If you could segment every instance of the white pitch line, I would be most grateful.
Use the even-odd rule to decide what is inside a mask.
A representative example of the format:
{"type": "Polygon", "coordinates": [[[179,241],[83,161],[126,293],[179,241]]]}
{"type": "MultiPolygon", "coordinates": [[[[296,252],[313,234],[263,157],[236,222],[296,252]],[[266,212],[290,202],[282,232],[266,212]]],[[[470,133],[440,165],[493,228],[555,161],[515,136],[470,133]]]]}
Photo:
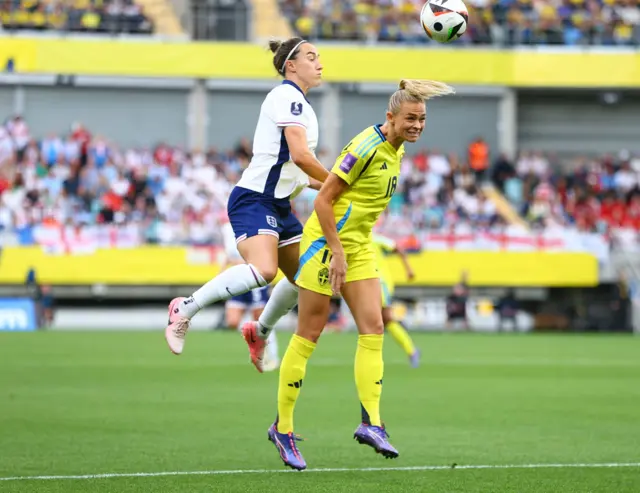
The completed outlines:
{"type": "MultiPolygon", "coordinates": [[[[431,471],[457,469],[462,470],[497,469],[532,469],[555,468],[619,468],[640,467],[640,462],[634,463],[590,463],[546,464],[542,463],[538,464],[475,465],[442,465],[420,466],[392,467],[348,468],[324,468],[306,469],[305,473],[368,472],[403,471],[431,471]]],[[[154,477],[173,476],[225,475],[264,474],[289,473],[297,472],[289,469],[248,469],[244,470],[181,471],[150,472],[128,473],[112,473],[77,475],[53,475],[31,476],[0,477],[0,481],[52,480],[80,480],[118,478],[154,477]]]]}

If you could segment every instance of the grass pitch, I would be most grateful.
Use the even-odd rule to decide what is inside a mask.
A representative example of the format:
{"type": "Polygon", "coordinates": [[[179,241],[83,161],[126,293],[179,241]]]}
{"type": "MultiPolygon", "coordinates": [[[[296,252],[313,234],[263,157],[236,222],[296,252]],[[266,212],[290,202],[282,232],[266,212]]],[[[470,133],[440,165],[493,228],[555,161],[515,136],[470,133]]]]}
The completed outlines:
{"type": "MultiPolygon", "coordinates": [[[[274,418],[278,373],[259,375],[249,363],[244,343],[236,333],[190,333],[184,355],[176,357],[168,352],[162,333],[106,332],[90,333],[53,332],[24,334],[0,333],[0,492],[198,492],[202,491],[407,492],[640,492],[640,467],[568,467],[577,464],[640,464],[640,338],[629,336],[422,334],[414,336],[424,355],[422,368],[412,370],[390,336],[385,341],[385,369],[382,411],[394,445],[400,450],[400,459],[388,462],[351,438],[360,416],[353,377],[354,333],[324,335],[311,360],[296,412],[296,431],[307,439],[300,446],[311,469],[344,469],[286,473],[273,445],[267,442],[266,431],[274,418]],[[10,477],[98,475],[104,473],[190,473],[198,470],[207,474],[3,480],[10,477]],[[533,465],[537,468],[463,468],[459,466],[533,465]],[[416,470],[378,470],[366,468],[411,468],[416,470]]],[[[282,352],[290,334],[280,334],[282,352]]]]}

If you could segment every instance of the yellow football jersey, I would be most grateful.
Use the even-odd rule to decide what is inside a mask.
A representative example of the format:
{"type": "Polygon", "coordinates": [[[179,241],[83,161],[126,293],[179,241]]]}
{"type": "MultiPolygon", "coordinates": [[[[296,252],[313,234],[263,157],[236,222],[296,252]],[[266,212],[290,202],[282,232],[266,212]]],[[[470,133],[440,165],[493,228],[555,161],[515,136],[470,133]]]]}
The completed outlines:
{"type": "MultiPolygon", "coordinates": [[[[366,129],[358,135],[345,147],[331,171],[351,186],[333,205],[333,209],[339,234],[345,253],[349,253],[359,250],[365,243],[371,243],[372,229],[379,216],[387,206],[397,187],[401,161],[404,154],[404,144],[397,150],[388,142],[380,129],[380,124],[366,129]]],[[[304,236],[320,239],[324,237],[315,210],[304,227],[304,236]]]]}

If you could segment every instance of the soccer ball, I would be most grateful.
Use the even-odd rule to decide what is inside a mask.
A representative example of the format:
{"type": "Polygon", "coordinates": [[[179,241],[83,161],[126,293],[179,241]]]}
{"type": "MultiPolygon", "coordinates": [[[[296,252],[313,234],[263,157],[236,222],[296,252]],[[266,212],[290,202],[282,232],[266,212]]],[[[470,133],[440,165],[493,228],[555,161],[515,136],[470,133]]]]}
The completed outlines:
{"type": "Polygon", "coordinates": [[[440,43],[447,43],[457,39],[466,31],[468,20],[468,11],[466,6],[462,0],[428,0],[423,7],[420,16],[420,20],[423,28],[428,36],[432,39],[440,43]]]}

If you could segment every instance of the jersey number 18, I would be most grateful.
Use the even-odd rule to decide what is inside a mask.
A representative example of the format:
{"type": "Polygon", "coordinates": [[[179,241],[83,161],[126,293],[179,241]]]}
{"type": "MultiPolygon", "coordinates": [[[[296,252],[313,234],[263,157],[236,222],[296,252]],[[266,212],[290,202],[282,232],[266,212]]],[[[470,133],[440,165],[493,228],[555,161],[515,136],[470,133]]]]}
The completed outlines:
{"type": "Polygon", "coordinates": [[[397,185],[397,176],[392,176],[389,180],[385,196],[383,197],[388,198],[389,198],[394,195],[397,185]]]}

